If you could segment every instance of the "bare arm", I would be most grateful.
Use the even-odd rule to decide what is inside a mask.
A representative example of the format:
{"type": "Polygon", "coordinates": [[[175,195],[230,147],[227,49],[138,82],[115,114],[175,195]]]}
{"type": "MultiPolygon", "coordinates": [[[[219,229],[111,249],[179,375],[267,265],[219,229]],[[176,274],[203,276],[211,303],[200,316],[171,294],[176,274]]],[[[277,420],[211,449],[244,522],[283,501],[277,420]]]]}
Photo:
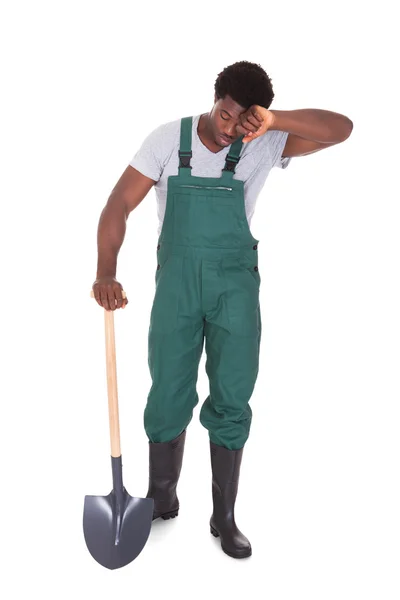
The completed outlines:
{"type": "Polygon", "coordinates": [[[345,115],[332,111],[320,109],[274,110],[269,110],[258,105],[252,105],[249,109],[240,115],[240,124],[235,127],[237,132],[244,135],[243,142],[247,143],[266,133],[267,130],[276,130],[289,132],[282,155],[284,157],[290,157],[306,155],[345,141],[351,134],[353,127],[353,122],[345,115]]]}
{"type": "Polygon", "coordinates": [[[113,189],[101,214],[98,225],[97,238],[98,255],[96,280],[93,285],[93,292],[98,304],[108,310],[124,307],[129,301],[122,298],[122,285],[116,280],[117,258],[126,233],[126,222],[131,211],[139,205],[156,182],[144,175],[134,168],[128,165],[113,189]]]}
{"type": "Polygon", "coordinates": [[[271,110],[274,116],[274,123],[271,128],[289,132],[284,150],[283,149],[282,157],[295,157],[313,153],[333,145],[341,143],[349,137],[353,128],[353,122],[346,116],[336,112],[319,109],[299,109],[290,111],[271,110]]]}

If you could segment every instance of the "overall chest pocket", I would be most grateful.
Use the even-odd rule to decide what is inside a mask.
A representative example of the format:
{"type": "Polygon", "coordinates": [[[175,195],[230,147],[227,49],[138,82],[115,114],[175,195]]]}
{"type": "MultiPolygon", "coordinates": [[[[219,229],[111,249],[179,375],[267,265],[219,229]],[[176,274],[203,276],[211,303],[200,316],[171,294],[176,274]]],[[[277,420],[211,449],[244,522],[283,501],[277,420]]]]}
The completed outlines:
{"type": "Polygon", "coordinates": [[[174,236],[174,242],[178,244],[214,247],[234,247],[240,244],[240,240],[245,224],[243,220],[243,210],[239,199],[233,193],[227,192],[219,193],[215,191],[203,192],[196,194],[176,194],[174,198],[173,218],[174,236]]]}

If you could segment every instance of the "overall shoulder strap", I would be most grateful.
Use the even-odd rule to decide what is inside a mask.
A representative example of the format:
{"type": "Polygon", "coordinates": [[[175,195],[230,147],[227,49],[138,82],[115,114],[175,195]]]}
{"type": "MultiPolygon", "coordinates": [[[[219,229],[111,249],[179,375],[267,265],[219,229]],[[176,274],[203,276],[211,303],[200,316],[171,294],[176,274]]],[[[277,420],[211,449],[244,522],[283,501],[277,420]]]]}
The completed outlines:
{"type": "Polygon", "coordinates": [[[179,170],[184,169],[191,169],[190,162],[192,155],[191,142],[192,144],[192,116],[181,118],[180,138],[179,159],[179,170]]]}
{"type": "Polygon", "coordinates": [[[243,144],[242,140],[245,135],[241,135],[232,145],[226,157],[225,165],[223,171],[227,171],[235,173],[235,168],[240,159],[240,155],[243,144]]]}

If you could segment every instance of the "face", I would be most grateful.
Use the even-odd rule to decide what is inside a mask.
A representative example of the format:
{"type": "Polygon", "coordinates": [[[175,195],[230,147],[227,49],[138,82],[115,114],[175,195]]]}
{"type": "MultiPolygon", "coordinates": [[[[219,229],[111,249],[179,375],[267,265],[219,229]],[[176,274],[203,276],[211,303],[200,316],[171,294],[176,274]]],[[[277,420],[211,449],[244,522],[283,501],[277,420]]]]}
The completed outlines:
{"type": "Polygon", "coordinates": [[[209,122],[211,128],[211,132],[214,142],[221,148],[226,147],[233,143],[241,135],[236,132],[236,126],[240,124],[239,115],[247,110],[235,102],[230,96],[227,96],[223,99],[214,98],[215,103],[211,112],[209,122]]]}

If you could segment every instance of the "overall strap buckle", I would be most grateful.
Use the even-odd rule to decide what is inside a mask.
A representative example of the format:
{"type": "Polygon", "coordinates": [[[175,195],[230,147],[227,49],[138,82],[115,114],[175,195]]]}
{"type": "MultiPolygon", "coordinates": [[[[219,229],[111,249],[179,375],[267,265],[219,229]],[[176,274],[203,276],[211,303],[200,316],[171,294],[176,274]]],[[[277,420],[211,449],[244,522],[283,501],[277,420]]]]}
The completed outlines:
{"type": "Polygon", "coordinates": [[[192,151],[188,152],[182,151],[179,150],[179,168],[186,168],[193,169],[190,165],[190,161],[192,157],[192,151]]]}
{"type": "Polygon", "coordinates": [[[228,154],[226,158],[225,167],[224,165],[223,171],[227,171],[235,173],[235,168],[240,159],[240,157],[238,157],[232,156],[228,154]]]}

